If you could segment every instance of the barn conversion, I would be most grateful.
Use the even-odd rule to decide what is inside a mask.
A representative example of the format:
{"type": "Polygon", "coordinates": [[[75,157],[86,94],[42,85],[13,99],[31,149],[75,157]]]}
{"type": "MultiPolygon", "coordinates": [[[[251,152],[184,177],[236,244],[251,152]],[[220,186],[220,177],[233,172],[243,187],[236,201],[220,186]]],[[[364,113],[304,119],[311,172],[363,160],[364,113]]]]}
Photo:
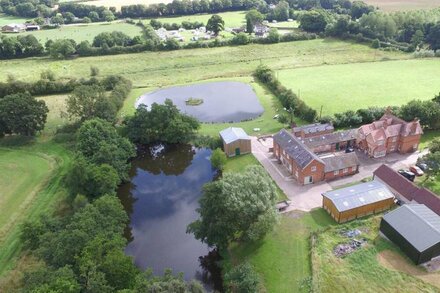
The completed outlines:
{"type": "Polygon", "coordinates": [[[330,133],[304,138],[302,138],[302,142],[310,149],[315,153],[330,152],[339,151],[356,145],[356,135],[357,131],[354,129],[347,130],[330,133]]]}
{"type": "Polygon", "coordinates": [[[440,217],[423,204],[406,204],[393,211],[389,212],[382,218],[380,226],[380,231],[390,240],[394,243],[417,265],[431,260],[431,259],[440,255],[440,217]]]}
{"type": "Polygon", "coordinates": [[[223,144],[223,148],[226,155],[230,157],[242,154],[251,153],[251,139],[242,128],[230,127],[221,131],[220,132],[220,136],[222,140],[223,144]]]}
{"type": "Polygon", "coordinates": [[[328,134],[333,132],[334,128],[332,124],[328,123],[320,124],[322,123],[315,123],[313,124],[306,125],[300,126],[294,126],[292,130],[293,130],[293,134],[297,137],[306,138],[314,136],[328,134]]]}
{"type": "Polygon", "coordinates": [[[336,222],[341,223],[386,210],[391,208],[394,204],[394,197],[391,191],[382,183],[373,180],[369,182],[359,184],[340,189],[329,191],[322,194],[323,198],[323,207],[333,218],[336,222]]]}

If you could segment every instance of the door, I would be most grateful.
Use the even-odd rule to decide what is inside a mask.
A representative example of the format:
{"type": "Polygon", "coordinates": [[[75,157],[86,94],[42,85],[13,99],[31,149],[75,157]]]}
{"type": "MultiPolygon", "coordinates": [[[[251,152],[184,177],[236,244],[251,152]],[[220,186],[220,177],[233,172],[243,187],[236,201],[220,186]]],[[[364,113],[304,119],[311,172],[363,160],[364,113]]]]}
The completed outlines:
{"type": "Polygon", "coordinates": [[[236,156],[240,155],[240,148],[236,148],[235,150],[235,154],[236,156]]]}
{"type": "Polygon", "coordinates": [[[306,176],[304,179],[304,183],[305,185],[313,183],[313,177],[311,176],[306,176]]]}
{"type": "Polygon", "coordinates": [[[336,151],[339,151],[340,150],[340,146],[339,143],[340,142],[336,143],[336,151]]]}

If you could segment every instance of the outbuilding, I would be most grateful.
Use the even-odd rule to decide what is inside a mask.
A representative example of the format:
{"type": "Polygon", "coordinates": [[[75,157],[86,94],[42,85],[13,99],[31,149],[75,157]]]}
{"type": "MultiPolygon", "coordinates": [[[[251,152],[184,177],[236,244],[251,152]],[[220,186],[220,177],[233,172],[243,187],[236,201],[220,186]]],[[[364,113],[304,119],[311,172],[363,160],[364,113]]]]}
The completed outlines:
{"type": "Polygon", "coordinates": [[[394,196],[390,190],[382,183],[373,180],[369,182],[359,184],[339,189],[326,192],[322,194],[323,198],[323,207],[333,218],[336,222],[341,223],[356,219],[365,216],[383,211],[391,208],[394,204],[394,196]]]}
{"type": "Polygon", "coordinates": [[[251,139],[242,128],[231,127],[220,131],[220,137],[223,143],[223,148],[226,155],[230,157],[243,154],[249,153],[252,151],[251,144],[251,139]]]}
{"type": "Polygon", "coordinates": [[[380,225],[380,232],[395,244],[417,265],[429,261],[435,257],[440,256],[440,216],[439,216],[423,204],[406,204],[386,214],[382,219],[380,225]]]}

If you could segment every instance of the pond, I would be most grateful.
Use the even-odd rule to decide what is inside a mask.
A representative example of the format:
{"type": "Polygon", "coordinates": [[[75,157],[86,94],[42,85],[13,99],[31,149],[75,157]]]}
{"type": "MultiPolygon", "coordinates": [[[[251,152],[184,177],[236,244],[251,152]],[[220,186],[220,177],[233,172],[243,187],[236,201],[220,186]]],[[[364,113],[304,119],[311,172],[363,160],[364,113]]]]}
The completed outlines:
{"type": "Polygon", "coordinates": [[[180,111],[196,118],[202,122],[213,122],[217,123],[226,122],[237,122],[254,119],[260,116],[264,111],[255,93],[250,85],[242,82],[224,81],[222,82],[211,82],[165,88],[140,96],[136,102],[136,108],[141,104],[149,106],[154,103],[163,104],[166,99],[171,99],[180,111]],[[189,100],[195,99],[204,101],[198,105],[187,105],[189,100]]]}
{"type": "Polygon", "coordinates": [[[186,280],[197,279],[203,283],[207,289],[221,287],[221,277],[212,276],[205,268],[201,267],[199,258],[205,256],[209,253],[209,249],[206,245],[195,239],[193,235],[185,233],[187,225],[198,218],[196,210],[199,206],[198,200],[201,195],[201,189],[204,184],[213,180],[215,173],[211,166],[209,158],[212,150],[206,149],[196,149],[189,145],[165,146],[167,147],[146,148],[138,158],[133,161],[130,173],[131,182],[121,186],[117,193],[130,217],[130,224],[127,230],[127,236],[129,242],[126,248],[126,254],[133,256],[136,265],[142,269],[152,268],[155,275],[161,275],[165,269],[170,268],[176,273],[183,272],[186,280]]]}

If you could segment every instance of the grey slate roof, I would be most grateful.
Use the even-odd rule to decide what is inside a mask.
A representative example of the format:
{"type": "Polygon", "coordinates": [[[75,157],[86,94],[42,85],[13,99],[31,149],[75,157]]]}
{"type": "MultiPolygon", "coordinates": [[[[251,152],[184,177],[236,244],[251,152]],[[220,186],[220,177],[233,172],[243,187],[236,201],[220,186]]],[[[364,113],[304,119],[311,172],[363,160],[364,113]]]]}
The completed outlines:
{"type": "Polygon", "coordinates": [[[299,131],[303,131],[306,133],[313,133],[320,132],[328,130],[334,130],[334,127],[329,123],[322,124],[320,123],[313,123],[315,124],[311,124],[302,126],[295,127],[293,128],[293,132],[295,133],[299,131]]]}
{"type": "Polygon", "coordinates": [[[235,141],[241,139],[250,140],[250,138],[242,128],[230,127],[221,131],[220,132],[220,136],[224,141],[227,144],[235,141]]]}
{"type": "Polygon", "coordinates": [[[273,136],[273,141],[280,145],[281,149],[283,150],[295,161],[297,165],[303,168],[310,164],[314,160],[324,164],[322,160],[305,146],[292,134],[288,130],[283,129],[273,136]]]}
{"type": "Polygon", "coordinates": [[[383,219],[389,224],[420,252],[425,250],[440,242],[440,216],[439,216],[423,204],[406,204],[390,212],[383,216],[383,219]]]}
{"type": "Polygon", "coordinates": [[[356,135],[357,131],[356,129],[352,129],[348,130],[336,132],[335,132],[302,139],[303,143],[310,148],[313,148],[325,145],[335,144],[339,142],[342,142],[356,139],[356,135]]]}
{"type": "Polygon", "coordinates": [[[325,173],[330,172],[350,167],[359,166],[360,164],[359,160],[355,152],[351,152],[353,153],[345,153],[341,155],[334,156],[328,157],[324,157],[320,158],[324,161],[325,167],[325,173]]]}
{"type": "Polygon", "coordinates": [[[348,187],[330,191],[323,193],[322,195],[332,201],[335,206],[339,212],[342,212],[373,203],[389,199],[394,197],[390,190],[383,184],[374,180],[369,182],[363,183],[348,187]]]}

